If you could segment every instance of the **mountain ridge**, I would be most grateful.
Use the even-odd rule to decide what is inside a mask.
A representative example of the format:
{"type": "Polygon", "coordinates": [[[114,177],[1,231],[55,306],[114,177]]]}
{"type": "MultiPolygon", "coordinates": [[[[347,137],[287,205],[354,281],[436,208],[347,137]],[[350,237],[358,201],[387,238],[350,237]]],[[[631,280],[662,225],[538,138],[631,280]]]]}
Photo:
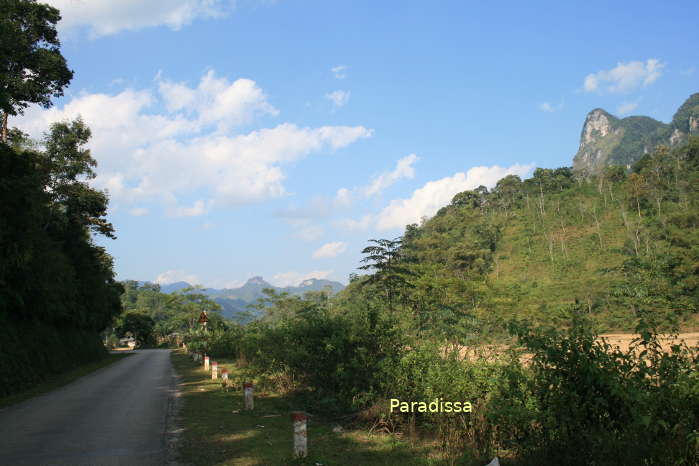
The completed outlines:
{"type": "Polygon", "coordinates": [[[581,132],[579,148],[573,159],[573,170],[591,175],[600,173],[606,166],[619,165],[628,168],[645,154],[652,152],[659,144],[673,147],[683,144],[689,136],[699,134],[699,93],[694,93],[688,97],[675,113],[670,123],[665,123],[646,116],[631,116],[620,118],[601,108],[595,108],[587,114],[581,132]]]}
{"type": "MultiPolygon", "coordinates": [[[[255,303],[260,298],[264,297],[263,289],[270,288],[279,293],[285,292],[291,295],[300,296],[307,292],[322,291],[329,288],[331,296],[343,290],[345,286],[340,282],[323,279],[312,278],[303,280],[296,286],[277,287],[264,280],[263,276],[254,276],[247,280],[242,286],[235,288],[224,288],[220,289],[210,288],[203,288],[199,291],[222,306],[222,314],[226,317],[235,319],[251,320],[251,312],[247,305],[255,303]]],[[[193,285],[185,281],[179,281],[171,283],[159,285],[161,292],[168,294],[180,291],[193,285]]],[[[151,282],[138,281],[140,287],[151,282]]]]}

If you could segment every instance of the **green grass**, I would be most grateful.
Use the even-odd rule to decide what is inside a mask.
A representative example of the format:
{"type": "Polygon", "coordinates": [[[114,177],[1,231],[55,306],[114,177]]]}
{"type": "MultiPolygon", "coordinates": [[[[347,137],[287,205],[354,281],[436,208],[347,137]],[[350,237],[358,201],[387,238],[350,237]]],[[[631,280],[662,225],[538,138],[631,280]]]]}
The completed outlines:
{"type": "MultiPolygon", "coordinates": [[[[309,457],[304,460],[292,460],[292,424],[289,413],[295,409],[291,398],[274,394],[255,394],[255,411],[246,413],[243,409],[242,387],[236,387],[227,392],[222,389],[220,381],[212,381],[209,373],[181,352],[171,352],[174,366],[181,379],[181,388],[184,401],[180,413],[185,431],[180,442],[180,462],[193,465],[314,465],[319,463],[323,465],[435,465],[446,464],[440,457],[433,442],[419,440],[412,443],[392,434],[372,434],[364,430],[344,430],[338,434],[332,431],[334,424],[315,416],[310,418],[308,425],[308,443],[309,457]]],[[[230,360],[218,360],[219,367],[226,366],[234,380],[239,376],[240,372],[230,360]]]]}
{"type": "Polygon", "coordinates": [[[0,409],[23,401],[53,390],[70,383],[77,379],[118,361],[132,353],[123,353],[121,354],[110,354],[105,358],[91,363],[85,364],[70,371],[55,376],[41,384],[25,391],[8,396],[0,398],[0,409]]]}

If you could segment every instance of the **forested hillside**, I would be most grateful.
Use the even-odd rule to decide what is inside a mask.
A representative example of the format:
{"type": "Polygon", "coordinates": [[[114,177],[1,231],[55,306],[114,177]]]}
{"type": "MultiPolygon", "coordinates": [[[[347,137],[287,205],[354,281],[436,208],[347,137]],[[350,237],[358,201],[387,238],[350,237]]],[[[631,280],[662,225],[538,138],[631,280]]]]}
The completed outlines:
{"type": "MultiPolygon", "coordinates": [[[[569,168],[537,169],[532,177],[524,181],[513,175],[500,180],[491,192],[483,188],[461,193],[422,226],[412,225],[407,228],[401,251],[404,261],[420,276],[432,276],[444,291],[441,305],[446,309],[457,303],[469,303],[470,312],[482,322],[493,324],[501,319],[524,318],[563,323],[567,306],[578,300],[604,329],[633,330],[641,307],[652,310],[667,324],[696,325],[699,294],[699,138],[693,138],[688,145],[672,150],[662,147],[645,156],[628,171],[623,167],[608,166],[600,175],[588,178],[569,168]]],[[[410,291],[408,300],[414,300],[415,291],[410,291]]]]}
{"type": "Polygon", "coordinates": [[[54,374],[106,355],[100,334],[120,311],[119,297],[123,288],[115,281],[110,254],[93,242],[93,234],[114,238],[114,228],[105,218],[108,200],[106,194],[91,188],[87,182],[95,176],[96,163],[86,146],[91,130],[80,120],[52,124],[42,141],[32,141],[20,131],[8,129],[8,121],[33,102],[50,107],[51,97],[60,96],[72,75],[59,51],[55,25],[60,17],[56,8],[31,2],[5,2],[0,13],[0,108],[3,114],[2,137],[0,141],[0,397],[39,383],[54,374]]]}

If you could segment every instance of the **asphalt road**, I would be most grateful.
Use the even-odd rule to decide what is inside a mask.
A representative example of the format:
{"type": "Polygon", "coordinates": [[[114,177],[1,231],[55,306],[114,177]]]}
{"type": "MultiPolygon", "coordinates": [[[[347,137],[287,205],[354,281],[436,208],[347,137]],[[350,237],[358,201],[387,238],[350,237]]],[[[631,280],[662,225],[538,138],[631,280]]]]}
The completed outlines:
{"type": "Polygon", "coordinates": [[[168,350],[139,350],[132,355],[49,393],[0,410],[0,465],[164,465],[167,458],[167,431],[175,384],[168,350]]]}

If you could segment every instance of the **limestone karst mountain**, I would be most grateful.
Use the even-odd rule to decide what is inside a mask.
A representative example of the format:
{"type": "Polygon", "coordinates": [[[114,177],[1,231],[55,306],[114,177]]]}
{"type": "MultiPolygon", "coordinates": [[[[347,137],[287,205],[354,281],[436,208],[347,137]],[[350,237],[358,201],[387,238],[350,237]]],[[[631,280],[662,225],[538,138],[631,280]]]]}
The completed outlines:
{"type": "Polygon", "coordinates": [[[605,166],[614,165],[629,166],[659,145],[675,146],[684,143],[689,135],[699,135],[699,93],[695,93],[688,98],[677,111],[670,123],[664,123],[646,116],[632,116],[620,119],[600,108],[595,109],[588,113],[581,133],[579,149],[573,160],[574,170],[592,174],[599,173],[605,166]]]}

